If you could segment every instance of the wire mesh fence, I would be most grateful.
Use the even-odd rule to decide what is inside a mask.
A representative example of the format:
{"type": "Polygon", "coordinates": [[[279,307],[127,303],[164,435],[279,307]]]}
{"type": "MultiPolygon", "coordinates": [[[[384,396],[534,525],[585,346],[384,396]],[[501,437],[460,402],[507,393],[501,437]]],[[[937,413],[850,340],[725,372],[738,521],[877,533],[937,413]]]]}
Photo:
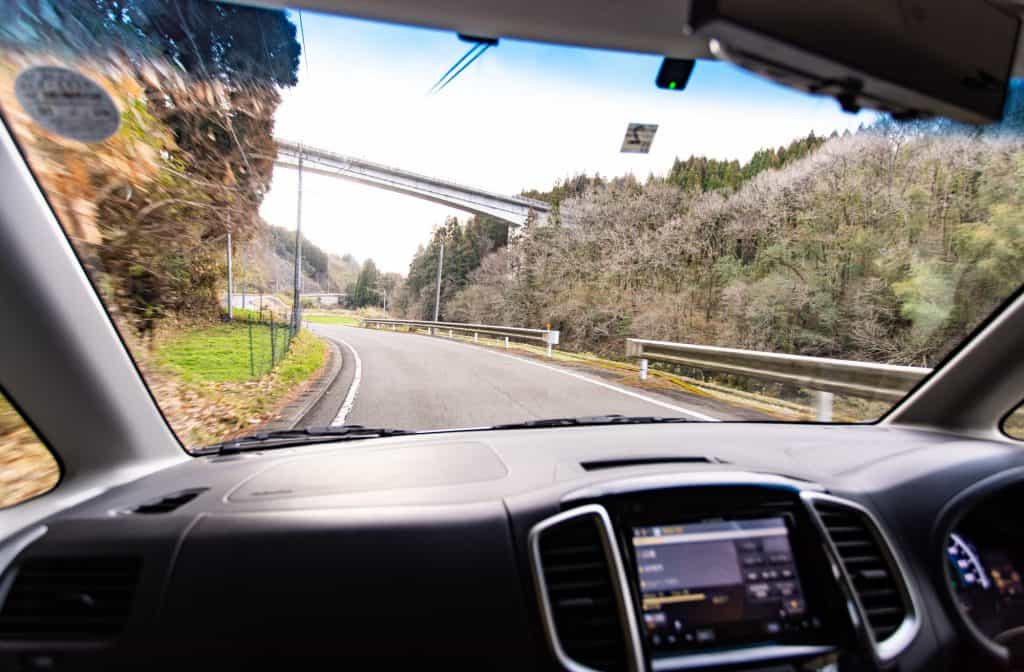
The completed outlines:
{"type": "Polygon", "coordinates": [[[285,357],[289,351],[294,338],[289,322],[268,310],[239,310],[234,311],[233,321],[246,324],[248,331],[249,367],[251,378],[258,378],[271,372],[285,357]]]}

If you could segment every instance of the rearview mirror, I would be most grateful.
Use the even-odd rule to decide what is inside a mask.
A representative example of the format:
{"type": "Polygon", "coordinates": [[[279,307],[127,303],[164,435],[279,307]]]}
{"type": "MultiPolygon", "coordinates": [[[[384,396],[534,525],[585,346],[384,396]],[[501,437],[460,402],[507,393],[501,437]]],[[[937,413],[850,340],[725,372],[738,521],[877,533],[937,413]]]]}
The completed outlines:
{"type": "Polygon", "coordinates": [[[901,119],[936,115],[976,124],[1001,120],[1020,27],[1020,18],[981,0],[742,0],[691,0],[688,31],[708,38],[713,54],[759,74],[808,92],[835,97],[846,110],[853,112],[865,107],[886,111],[901,119]]]}

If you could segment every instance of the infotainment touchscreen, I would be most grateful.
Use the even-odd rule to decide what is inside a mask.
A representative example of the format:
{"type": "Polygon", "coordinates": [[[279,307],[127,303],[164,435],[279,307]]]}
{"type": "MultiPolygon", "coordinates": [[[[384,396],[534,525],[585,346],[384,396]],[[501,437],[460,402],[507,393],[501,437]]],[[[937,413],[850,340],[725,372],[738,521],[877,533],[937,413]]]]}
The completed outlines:
{"type": "Polygon", "coordinates": [[[817,620],[809,616],[791,545],[786,519],[774,517],[632,528],[632,541],[638,578],[642,617],[649,645],[654,651],[704,648],[764,640],[780,640],[817,626],[817,620]]]}

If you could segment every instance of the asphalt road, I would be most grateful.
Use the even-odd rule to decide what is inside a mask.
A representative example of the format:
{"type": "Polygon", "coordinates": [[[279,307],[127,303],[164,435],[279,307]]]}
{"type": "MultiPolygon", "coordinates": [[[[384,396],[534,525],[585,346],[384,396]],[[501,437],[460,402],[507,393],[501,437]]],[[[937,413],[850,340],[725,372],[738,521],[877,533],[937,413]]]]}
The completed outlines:
{"type": "Polygon", "coordinates": [[[566,367],[486,347],[422,335],[335,325],[312,324],[312,331],[339,344],[344,364],[337,381],[301,423],[306,426],[349,423],[420,430],[428,429],[483,426],[542,418],[610,414],[687,417],[695,420],[742,419],[736,409],[700,396],[686,401],[623,386],[566,367]]]}

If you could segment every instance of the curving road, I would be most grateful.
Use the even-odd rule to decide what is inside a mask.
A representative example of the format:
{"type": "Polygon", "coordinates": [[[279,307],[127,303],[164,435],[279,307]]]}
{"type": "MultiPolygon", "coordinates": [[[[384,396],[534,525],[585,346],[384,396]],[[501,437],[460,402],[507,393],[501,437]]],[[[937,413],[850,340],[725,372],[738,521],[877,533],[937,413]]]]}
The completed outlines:
{"type": "Polygon", "coordinates": [[[310,328],[316,333],[339,344],[344,363],[338,379],[300,424],[314,426],[347,423],[421,430],[428,429],[483,426],[541,418],[608,414],[677,416],[700,420],[752,419],[750,413],[704,397],[680,400],[611,383],[592,374],[491,348],[422,335],[317,323],[310,328]]]}

